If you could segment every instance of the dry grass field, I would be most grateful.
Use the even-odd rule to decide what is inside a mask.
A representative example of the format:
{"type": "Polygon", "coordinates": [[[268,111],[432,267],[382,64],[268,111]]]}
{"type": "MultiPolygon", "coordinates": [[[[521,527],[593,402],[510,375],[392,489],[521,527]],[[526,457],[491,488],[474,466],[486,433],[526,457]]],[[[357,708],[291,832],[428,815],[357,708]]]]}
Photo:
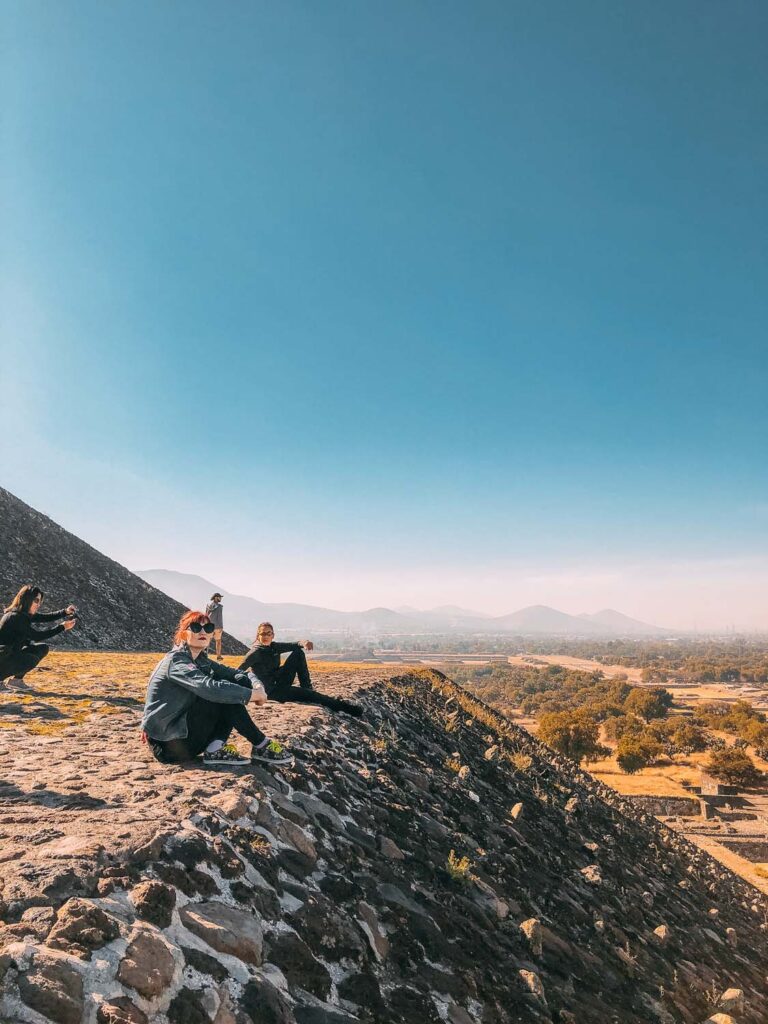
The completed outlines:
{"type": "MultiPolygon", "coordinates": [[[[684,780],[697,784],[701,767],[708,760],[709,754],[705,752],[686,755],[680,754],[663,758],[655,766],[642,769],[632,775],[622,772],[613,756],[589,763],[584,766],[592,774],[624,795],[689,796],[681,784],[684,780]]],[[[536,719],[518,712],[504,709],[506,714],[523,728],[535,735],[538,727],[536,719]]],[[[760,771],[768,772],[768,762],[757,755],[750,746],[747,750],[760,771]]],[[[713,735],[719,736],[731,744],[733,736],[726,733],[713,731],[713,735]]],[[[601,742],[615,751],[616,743],[606,739],[602,734],[601,742]]]]}
{"type": "Polygon", "coordinates": [[[630,683],[639,685],[641,681],[641,669],[629,668],[619,665],[605,665],[599,662],[585,659],[562,655],[523,654],[518,656],[509,656],[508,663],[528,667],[538,664],[560,665],[569,669],[587,671],[592,672],[598,670],[602,671],[605,677],[612,678],[619,676],[626,676],[630,683]]]}
{"type": "MultiPolygon", "coordinates": [[[[112,715],[123,706],[139,706],[143,704],[148,678],[163,653],[134,653],[65,652],[53,651],[40,667],[25,678],[32,693],[0,693],[0,729],[23,728],[28,734],[46,736],[79,725],[92,714],[112,715]]],[[[322,689],[322,677],[337,672],[376,670],[381,672],[381,666],[361,663],[312,662],[310,671],[322,689]]],[[[224,663],[236,668],[241,657],[226,657],[224,663]]]]}

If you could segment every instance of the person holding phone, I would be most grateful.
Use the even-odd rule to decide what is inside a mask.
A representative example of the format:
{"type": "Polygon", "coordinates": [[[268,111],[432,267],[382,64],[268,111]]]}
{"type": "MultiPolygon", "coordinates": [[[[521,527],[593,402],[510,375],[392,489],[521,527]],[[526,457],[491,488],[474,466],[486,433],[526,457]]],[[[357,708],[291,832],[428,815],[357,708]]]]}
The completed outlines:
{"type": "Polygon", "coordinates": [[[266,693],[255,677],[209,659],[206,652],[215,628],[206,613],[190,610],[181,617],[174,638],[174,646],[159,662],[149,680],[141,728],[155,758],[164,763],[178,763],[192,760],[202,753],[205,764],[232,766],[261,762],[276,766],[291,764],[295,758],[276,741],[269,740],[252,720],[245,706],[249,703],[262,704],[266,702],[266,693]],[[233,729],[251,743],[251,756],[243,756],[227,741],[233,729]]]}
{"type": "Polygon", "coordinates": [[[0,690],[30,690],[29,686],[24,682],[24,676],[39,665],[49,652],[49,646],[42,642],[76,626],[77,610],[71,603],[66,609],[45,613],[40,611],[44,596],[43,591],[35,585],[25,584],[19,591],[0,619],[0,690]],[[36,627],[36,623],[48,623],[64,619],[56,625],[42,629],[36,627]]]}

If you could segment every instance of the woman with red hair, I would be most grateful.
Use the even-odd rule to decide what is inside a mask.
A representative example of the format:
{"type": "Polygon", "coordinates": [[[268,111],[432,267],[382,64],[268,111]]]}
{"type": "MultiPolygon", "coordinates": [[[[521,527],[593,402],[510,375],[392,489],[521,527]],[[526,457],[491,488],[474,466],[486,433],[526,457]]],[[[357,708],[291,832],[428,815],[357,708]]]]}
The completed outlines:
{"type": "Polygon", "coordinates": [[[246,703],[264,704],[267,696],[256,677],[208,659],[206,652],[215,628],[207,615],[198,611],[189,611],[181,618],[175,635],[173,648],[159,663],[150,677],[141,727],[156,758],[162,762],[182,762],[194,759],[201,753],[206,764],[244,765],[253,761],[276,765],[290,764],[294,757],[276,741],[270,741],[254,723],[245,707],[246,703]],[[244,757],[227,741],[233,729],[252,743],[251,757],[244,757]]]}

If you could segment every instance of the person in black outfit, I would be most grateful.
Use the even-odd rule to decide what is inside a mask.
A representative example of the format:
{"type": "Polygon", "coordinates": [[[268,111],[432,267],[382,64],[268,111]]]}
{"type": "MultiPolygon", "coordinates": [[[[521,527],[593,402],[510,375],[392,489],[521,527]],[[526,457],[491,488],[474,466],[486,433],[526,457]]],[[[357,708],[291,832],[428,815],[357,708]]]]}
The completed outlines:
{"type": "Polygon", "coordinates": [[[143,735],[155,758],[164,763],[181,763],[192,760],[202,753],[204,762],[209,765],[240,766],[256,761],[277,766],[293,763],[293,756],[274,740],[270,741],[250,717],[245,704],[266,704],[266,694],[255,676],[212,661],[207,656],[207,648],[216,627],[205,613],[189,610],[180,620],[171,651],[161,659],[149,680],[142,724],[143,735]],[[233,730],[252,743],[251,755],[243,755],[227,741],[233,730]]]}
{"type": "Polygon", "coordinates": [[[36,667],[49,652],[48,645],[40,642],[73,628],[76,623],[76,607],[70,604],[66,609],[43,614],[39,611],[44,596],[39,587],[27,583],[21,588],[0,619],[0,689],[29,690],[23,679],[27,672],[36,667]],[[65,621],[46,629],[36,629],[34,623],[53,622],[61,619],[65,621]]]}
{"type": "Polygon", "coordinates": [[[287,643],[274,641],[274,630],[271,623],[265,622],[258,626],[256,639],[239,668],[253,673],[263,685],[269,700],[281,702],[297,702],[322,706],[358,717],[362,716],[362,709],[359,705],[318,692],[313,687],[304,650],[313,650],[313,641],[287,643]],[[289,653],[285,663],[281,665],[281,656],[285,653],[289,653]],[[292,685],[297,678],[299,686],[292,685]]]}

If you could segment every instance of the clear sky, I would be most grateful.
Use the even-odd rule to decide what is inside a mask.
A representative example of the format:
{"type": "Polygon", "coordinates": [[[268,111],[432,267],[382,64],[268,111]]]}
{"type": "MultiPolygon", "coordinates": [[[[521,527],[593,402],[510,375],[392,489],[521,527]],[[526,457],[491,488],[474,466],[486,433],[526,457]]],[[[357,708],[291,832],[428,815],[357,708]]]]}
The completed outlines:
{"type": "Polygon", "coordinates": [[[761,0],[453,2],[109,0],[0,0],[1,194],[0,483],[130,568],[178,568],[265,600],[291,600],[351,609],[375,605],[455,603],[499,614],[539,601],[576,613],[608,606],[673,627],[768,627],[768,259],[768,6],[761,0]]]}

